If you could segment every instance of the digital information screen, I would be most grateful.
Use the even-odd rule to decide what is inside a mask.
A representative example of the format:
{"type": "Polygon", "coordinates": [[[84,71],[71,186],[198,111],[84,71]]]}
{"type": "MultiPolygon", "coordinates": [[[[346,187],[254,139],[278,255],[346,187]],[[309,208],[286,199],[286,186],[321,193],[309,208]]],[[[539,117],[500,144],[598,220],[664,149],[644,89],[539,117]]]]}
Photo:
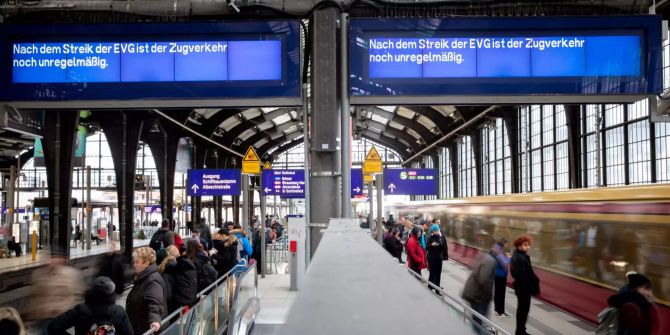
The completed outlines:
{"type": "Polygon", "coordinates": [[[652,14],[627,17],[455,18],[370,20],[366,19],[351,19],[349,59],[350,69],[350,94],[355,104],[355,97],[389,96],[478,95],[586,95],[653,94],[660,91],[661,18],[652,14]]]}
{"type": "Polygon", "coordinates": [[[184,41],[162,42],[130,42],[42,43],[14,43],[12,47],[12,78],[14,83],[63,83],[160,82],[191,81],[282,80],[282,46],[279,40],[267,41],[184,41]]]}
{"type": "Polygon", "coordinates": [[[296,20],[259,20],[242,22],[101,24],[19,25],[6,24],[0,27],[0,101],[11,101],[21,108],[56,108],[73,105],[80,109],[83,101],[94,101],[84,106],[160,107],[237,106],[251,103],[278,106],[301,105],[300,73],[300,27],[296,20]],[[24,104],[23,102],[59,102],[55,104],[24,104]]]}

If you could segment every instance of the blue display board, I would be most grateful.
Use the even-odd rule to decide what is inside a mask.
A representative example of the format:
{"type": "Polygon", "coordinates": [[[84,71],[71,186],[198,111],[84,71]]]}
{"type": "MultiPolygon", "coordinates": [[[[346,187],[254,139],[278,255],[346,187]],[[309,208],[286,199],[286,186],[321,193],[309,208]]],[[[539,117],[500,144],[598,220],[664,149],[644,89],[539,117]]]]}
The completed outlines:
{"type": "Polygon", "coordinates": [[[266,169],[262,171],[262,194],[266,196],[272,196],[277,195],[283,198],[304,198],[305,179],[304,170],[282,170],[266,169]]]}
{"type": "Polygon", "coordinates": [[[479,18],[411,19],[352,19],[350,33],[350,95],[355,96],[494,95],[568,94],[586,95],[601,94],[653,94],[661,91],[661,20],[659,16],[643,15],[627,17],[595,17],[479,18]]]}
{"type": "Polygon", "coordinates": [[[187,191],[189,196],[239,196],[241,193],[240,185],[241,181],[241,169],[190,169],[187,173],[187,191]]]}
{"type": "Polygon", "coordinates": [[[384,191],[386,195],[438,195],[438,174],[437,169],[384,169],[383,173],[384,177],[384,191]]]}
{"type": "Polygon", "coordinates": [[[364,189],[363,182],[362,169],[351,169],[351,196],[352,198],[358,196],[360,196],[364,194],[364,189]]]}
{"type": "Polygon", "coordinates": [[[299,26],[297,21],[255,21],[241,22],[143,24],[51,25],[0,25],[0,53],[2,98],[13,101],[30,100],[110,100],[143,99],[300,98],[299,26]]]}

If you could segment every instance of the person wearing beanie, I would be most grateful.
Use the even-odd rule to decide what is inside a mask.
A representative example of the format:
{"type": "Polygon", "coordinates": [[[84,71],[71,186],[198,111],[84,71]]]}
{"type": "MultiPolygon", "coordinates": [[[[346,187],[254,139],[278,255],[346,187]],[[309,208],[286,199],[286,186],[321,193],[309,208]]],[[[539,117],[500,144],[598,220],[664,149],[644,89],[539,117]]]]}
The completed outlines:
{"type": "Polygon", "coordinates": [[[100,276],[94,279],[89,289],[86,293],[84,303],[79,304],[56,318],[48,325],[49,335],[65,335],[71,327],[75,327],[75,335],[86,335],[104,327],[113,327],[117,335],[132,335],[134,334],[127,314],[123,308],[115,303],[117,296],[115,292],[115,284],[109,277],[100,276]]]}
{"type": "Polygon", "coordinates": [[[505,253],[505,247],[508,241],[504,238],[500,238],[493,247],[497,254],[496,257],[497,261],[496,266],[494,282],[494,308],[496,316],[500,318],[507,318],[511,316],[505,312],[505,297],[507,280],[510,261],[511,259],[505,253]]]}
{"type": "Polygon", "coordinates": [[[0,334],[7,335],[25,335],[26,333],[25,327],[19,314],[15,309],[11,307],[4,306],[0,308],[0,334]]]}
{"type": "Polygon", "coordinates": [[[429,228],[430,235],[427,240],[427,254],[429,274],[429,281],[439,288],[441,285],[441,276],[443,261],[448,260],[448,251],[445,238],[441,234],[439,225],[436,223],[429,228]]]}
{"type": "Polygon", "coordinates": [[[651,335],[658,328],[660,312],[654,302],[651,279],[642,274],[633,272],[627,274],[628,283],[627,288],[608,298],[608,306],[619,309],[618,318],[618,330],[619,334],[635,335],[651,335]]]}

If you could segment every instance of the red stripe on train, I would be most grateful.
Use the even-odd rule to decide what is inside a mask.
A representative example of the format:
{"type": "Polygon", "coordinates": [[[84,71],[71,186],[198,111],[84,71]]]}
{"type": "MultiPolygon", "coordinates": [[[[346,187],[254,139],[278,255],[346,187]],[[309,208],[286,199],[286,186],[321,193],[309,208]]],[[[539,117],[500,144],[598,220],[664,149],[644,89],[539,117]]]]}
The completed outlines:
{"type": "MultiPolygon", "coordinates": [[[[596,315],[607,306],[607,298],[616,292],[614,291],[565,276],[537,268],[534,269],[540,280],[541,295],[537,298],[564,311],[590,323],[596,324],[596,315]]],[[[456,261],[471,267],[478,261],[482,253],[477,249],[456,243],[449,243],[449,258],[456,261]]],[[[662,329],[658,329],[654,334],[670,334],[670,322],[663,322],[662,329]]],[[[670,320],[670,308],[659,305],[662,315],[661,320],[670,320]]],[[[508,279],[508,285],[511,286],[512,281],[511,276],[508,279]]],[[[532,249],[531,251],[531,262],[532,260],[532,249]]]]}

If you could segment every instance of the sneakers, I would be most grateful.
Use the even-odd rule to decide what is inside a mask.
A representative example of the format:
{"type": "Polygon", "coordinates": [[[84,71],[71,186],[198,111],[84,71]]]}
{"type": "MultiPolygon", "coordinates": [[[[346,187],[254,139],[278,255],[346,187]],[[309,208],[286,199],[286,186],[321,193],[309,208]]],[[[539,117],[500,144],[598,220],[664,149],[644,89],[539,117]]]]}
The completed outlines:
{"type": "Polygon", "coordinates": [[[503,312],[504,313],[499,313],[495,312],[496,317],[501,318],[509,318],[512,317],[508,314],[503,312]]]}

